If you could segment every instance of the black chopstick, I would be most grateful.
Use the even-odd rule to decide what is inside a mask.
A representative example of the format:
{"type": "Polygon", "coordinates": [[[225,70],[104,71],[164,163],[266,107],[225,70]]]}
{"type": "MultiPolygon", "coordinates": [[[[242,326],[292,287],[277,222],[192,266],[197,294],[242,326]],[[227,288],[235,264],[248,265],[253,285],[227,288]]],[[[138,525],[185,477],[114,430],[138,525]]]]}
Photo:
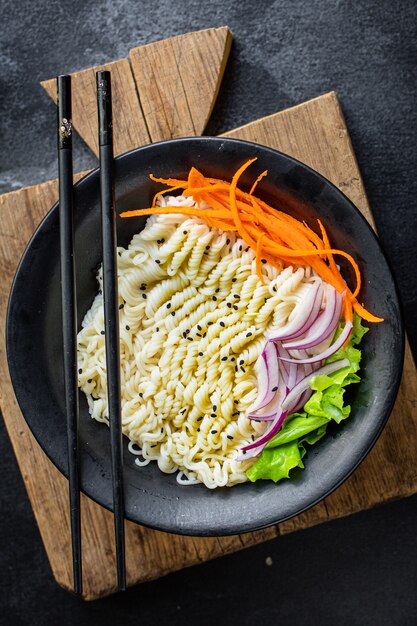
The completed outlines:
{"type": "Polygon", "coordinates": [[[96,72],[99,137],[100,180],[100,191],[102,222],[103,262],[103,289],[108,403],[111,448],[112,464],[114,518],[116,547],[117,577],[119,590],[125,590],[126,586],[124,514],[123,468],[122,445],[120,363],[118,290],[117,275],[117,244],[113,162],[112,104],[111,97],[111,80],[109,70],[96,72]]]}
{"type": "Polygon", "coordinates": [[[61,268],[62,323],[64,362],[64,377],[66,401],[70,516],[74,592],[79,595],[82,591],[81,527],[80,508],[80,466],[78,446],[78,427],[79,415],[77,361],[77,318],[74,243],[73,202],[72,127],[71,122],[71,77],[67,75],[57,76],[57,89],[58,111],[57,121],[58,141],[59,197],[60,246],[61,268]]]}

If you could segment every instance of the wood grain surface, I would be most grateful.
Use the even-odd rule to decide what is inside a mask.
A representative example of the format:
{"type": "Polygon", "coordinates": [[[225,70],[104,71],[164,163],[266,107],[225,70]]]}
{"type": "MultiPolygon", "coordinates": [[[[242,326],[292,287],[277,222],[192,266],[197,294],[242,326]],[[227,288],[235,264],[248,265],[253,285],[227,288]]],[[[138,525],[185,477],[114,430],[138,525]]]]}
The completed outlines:
{"type": "MultiPolygon", "coordinates": [[[[324,501],[303,514],[278,526],[245,535],[222,538],[195,538],[169,535],[127,522],[127,573],[130,586],[165,574],[299,529],[365,509],[395,498],[411,495],[417,491],[416,453],[417,447],[417,378],[414,364],[407,345],[404,375],[399,395],[390,421],[372,452],[357,470],[340,488],[324,501]]],[[[38,223],[56,200],[58,194],[56,180],[0,196],[0,251],[0,373],[1,379],[0,402],[4,418],[55,578],[66,589],[71,589],[72,573],[68,517],[67,482],[46,457],[29,431],[16,403],[8,373],[4,341],[5,318],[8,294],[19,258],[38,223]]],[[[307,163],[330,179],[351,198],[371,222],[371,216],[363,185],[339,103],[333,92],[234,130],[225,135],[247,139],[277,148],[307,163]]],[[[116,578],[112,515],[86,497],[82,497],[84,597],[90,600],[116,591],[116,578]]],[[[163,129],[172,134],[179,126],[166,124],[166,112],[157,96],[154,107],[149,106],[145,125],[140,106],[130,101],[130,113],[125,115],[124,127],[130,129],[121,135],[118,151],[127,150],[150,140],[145,128],[163,129]]],[[[80,131],[90,147],[95,150],[95,93],[91,78],[76,81],[77,99],[89,113],[90,120],[79,119],[80,131]]],[[[120,85],[131,84],[132,71],[129,64],[116,62],[120,85]]],[[[204,56],[205,52],[191,47],[193,57],[204,56]]],[[[182,68],[187,62],[187,46],[180,61],[182,68]]],[[[219,81],[212,81],[212,103],[219,81]]],[[[229,44],[225,41],[223,51],[227,55],[229,44]]],[[[131,95],[137,91],[129,87],[131,95]]]]}
{"type": "Polygon", "coordinates": [[[179,36],[130,50],[130,59],[144,115],[148,123],[148,128],[152,142],[170,138],[201,135],[205,128],[218,93],[232,42],[231,32],[225,27],[215,29],[208,29],[179,36]]]}

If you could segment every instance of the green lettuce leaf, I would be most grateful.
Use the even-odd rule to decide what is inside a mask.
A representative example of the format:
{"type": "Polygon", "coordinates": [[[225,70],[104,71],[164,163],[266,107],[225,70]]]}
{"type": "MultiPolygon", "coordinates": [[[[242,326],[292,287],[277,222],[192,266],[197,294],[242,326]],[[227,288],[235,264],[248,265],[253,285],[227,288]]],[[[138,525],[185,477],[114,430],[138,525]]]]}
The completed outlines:
{"type": "MultiPolygon", "coordinates": [[[[279,433],[273,437],[253,464],[246,473],[249,480],[254,481],[261,479],[271,479],[276,482],[284,478],[288,478],[291,470],[296,467],[303,468],[302,458],[306,452],[304,443],[312,445],[324,436],[326,432],[327,424],[332,420],[338,424],[350,415],[351,407],[344,403],[345,388],[349,385],[360,381],[360,377],[357,373],[360,367],[361,351],[357,348],[368,329],[361,324],[361,319],[355,315],[353,321],[353,328],[346,347],[341,348],[324,363],[328,363],[345,358],[349,360],[349,365],[329,375],[320,375],[311,379],[310,385],[314,393],[303,407],[303,411],[289,415],[279,433]]],[[[339,324],[336,334],[336,338],[342,331],[343,325],[339,324]]]]}
{"type": "Polygon", "coordinates": [[[296,467],[304,468],[302,460],[302,453],[297,441],[291,443],[285,444],[272,449],[265,449],[255,463],[247,470],[246,474],[252,482],[261,479],[270,479],[276,482],[284,478],[288,478],[290,470],[296,467]]]}

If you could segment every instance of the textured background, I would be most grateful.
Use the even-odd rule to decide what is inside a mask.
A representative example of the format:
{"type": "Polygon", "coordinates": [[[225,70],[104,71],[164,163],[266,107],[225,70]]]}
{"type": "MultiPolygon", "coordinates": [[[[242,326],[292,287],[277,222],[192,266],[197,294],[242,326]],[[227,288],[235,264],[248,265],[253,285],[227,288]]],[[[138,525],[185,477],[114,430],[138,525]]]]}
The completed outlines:
{"type": "MultiPolygon", "coordinates": [[[[130,47],[200,28],[228,25],[234,33],[234,43],[217,103],[207,133],[215,134],[334,89],[340,98],[380,235],[398,282],[412,346],[417,355],[417,207],[417,141],[417,6],[414,0],[368,0],[346,1],[304,0],[258,1],[252,0],[178,1],[80,0],[63,2],[54,0],[2,0],[0,7],[0,193],[56,177],[55,108],[38,84],[41,79],[126,56],[130,47]]],[[[244,625],[273,620],[284,624],[417,625],[417,497],[292,535],[128,591],[124,595],[86,605],[59,589],[53,579],[4,427],[0,423],[0,625],[87,624],[197,624],[224,623],[244,625]]],[[[95,160],[80,140],[75,143],[77,171],[96,165],[95,160]]]]}

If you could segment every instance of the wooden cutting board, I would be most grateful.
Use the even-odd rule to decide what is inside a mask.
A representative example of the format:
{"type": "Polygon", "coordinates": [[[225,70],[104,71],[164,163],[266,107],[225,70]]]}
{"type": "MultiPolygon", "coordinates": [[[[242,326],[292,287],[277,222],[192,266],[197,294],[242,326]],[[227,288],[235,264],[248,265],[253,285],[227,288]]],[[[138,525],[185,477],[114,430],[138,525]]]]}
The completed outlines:
{"type": "MultiPolygon", "coordinates": [[[[133,585],[296,530],[372,507],[389,500],[417,493],[416,451],[417,447],[417,374],[407,345],[403,380],[393,413],[385,430],[372,452],[356,471],[337,491],[309,511],[287,522],[258,532],[223,538],[198,538],[170,535],[142,527],[129,522],[126,526],[128,584],[133,585]]],[[[130,58],[102,66],[112,70],[114,96],[116,153],[120,153],[142,144],[166,138],[202,134],[218,92],[231,42],[231,35],[227,28],[217,28],[184,35],[131,50],[130,58]]],[[[18,261],[37,224],[57,199],[57,181],[48,182],[0,196],[0,249],[0,374],[2,382],[0,400],[5,421],[55,578],[65,589],[72,589],[72,572],[68,518],[67,482],[46,457],[29,431],[16,403],[7,368],[4,340],[5,315],[9,290],[18,261]]],[[[373,225],[372,217],[344,119],[336,95],[331,92],[287,110],[259,120],[224,134],[261,143],[281,150],[303,161],[326,176],[351,198],[373,225]]],[[[83,495],[82,500],[84,591],[86,600],[101,597],[117,590],[112,515],[83,495]]],[[[74,74],[74,126],[97,155],[94,71],[96,67],[74,74]]],[[[51,96],[55,96],[55,81],[46,81],[43,86],[51,96]]]]}

